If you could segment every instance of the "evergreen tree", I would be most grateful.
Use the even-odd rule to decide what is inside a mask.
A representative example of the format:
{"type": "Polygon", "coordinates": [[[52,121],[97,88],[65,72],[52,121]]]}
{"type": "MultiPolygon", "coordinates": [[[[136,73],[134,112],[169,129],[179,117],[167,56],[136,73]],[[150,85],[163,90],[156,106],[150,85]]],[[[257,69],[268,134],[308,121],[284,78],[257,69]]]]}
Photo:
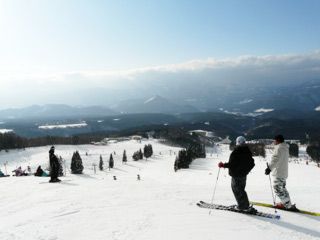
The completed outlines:
{"type": "Polygon", "coordinates": [[[195,143],[193,143],[189,145],[187,149],[180,150],[174,164],[174,167],[175,171],[176,171],[181,168],[189,168],[189,166],[195,158],[205,158],[206,156],[205,148],[203,144],[195,143]]]}
{"type": "Polygon", "coordinates": [[[58,160],[59,164],[58,176],[64,176],[64,175],[63,160],[61,156],[60,156],[58,160]]]}
{"type": "Polygon", "coordinates": [[[134,152],[133,156],[132,157],[134,161],[137,161],[143,159],[143,154],[141,149],[138,151],[134,152]]]}
{"type": "Polygon", "coordinates": [[[143,154],[141,148],[139,151],[139,159],[142,160],[143,158],[143,154]]]}
{"type": "Polygon", "coordinates": [[[147,144],[149,145],[145,145],[144,148],[144,156],[147,158],[151,157],[153,153],[152,146],[151,144],[147,144]]]}
{"type": "Polygon", "coordinates": [[[114,163],[113,156],[114,155],[110,154],[109,165],[109,169],[113,168],[114,167],[114,163]]]}
{"type": "Polygon", "coordinates": [[[252,153],[253,156],[262,156],[264,158],[266,157],[265,144],[261,143],[254,143],[250,144],[247,144],[247,145],[252,153]]]}
{"type": "Polygon", "coordinates": [[[127,159],[126,150],[124,150],[123,155],[122,162],[125,163],[127,162],[127,159]]]}
{"type": "Polygon", "coordinates": [[[72,174],[82,174],[84,168],[82,162],[82,160],[78,151],[77,151],[75,152],[74,152],[72,157],[71,164],[71,170],[72,174]]]}
{"type": "Polygon", "coordinates": [[[100,171],[103,171],[103,164],[104,166],[103,160],[101,154],[100,156],[99,167],[100,171]]]}
{"type": "Polygon", "coordinates": [[[140,155],[139,151],[138,151],[134,152],[134,153],[132,157],[134,161],[136,161],[140,160],[140,155]]]}
{"type": "Polygon", "coordinates": [[[174,163],[174,171],[176,172],[179,168],[179,160],[177,156],[174,163]]]}
{"type": "Polygon", "coordinates": [[[320,162],[320,146],[318,145],[309,145],[306,150],[307,154],[311,157],[311,159],[317,162],[320,162]]]}
{"type": "Polygon", "coordinates": [[[298,144],[292,143],[294,144],[290,144],[289,147],[289,153],[291,157],[298,157],[299,155],[299,148],[298,144]]]}
{"type": "Polygon", "coordinates": [[[177,168],[179,169],[184,168],[189,168],[190,162],[191,164],[191,159],[189,155],[188,157],[187,150],[183,149],[178,152],[178,154],[175,164],[177,164],[177,168]]]}

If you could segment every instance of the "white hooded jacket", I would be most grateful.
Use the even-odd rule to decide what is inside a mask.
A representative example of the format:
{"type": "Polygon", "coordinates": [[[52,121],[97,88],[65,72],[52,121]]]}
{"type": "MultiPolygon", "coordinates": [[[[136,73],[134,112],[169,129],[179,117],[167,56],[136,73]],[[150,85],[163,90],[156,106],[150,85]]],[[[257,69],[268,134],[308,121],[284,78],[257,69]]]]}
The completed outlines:
{"type": "Polygon", "coordinates": [[[271,170],[272,176],[279,178],[285,178],[285,180],[288,176],[288,170],[289,150],[289,146],[285,143],[284,142],[277,145],[276,146],[274,150],[274,154],[273,155],[270,164],[269,162],[269,167],[271,170]]]}

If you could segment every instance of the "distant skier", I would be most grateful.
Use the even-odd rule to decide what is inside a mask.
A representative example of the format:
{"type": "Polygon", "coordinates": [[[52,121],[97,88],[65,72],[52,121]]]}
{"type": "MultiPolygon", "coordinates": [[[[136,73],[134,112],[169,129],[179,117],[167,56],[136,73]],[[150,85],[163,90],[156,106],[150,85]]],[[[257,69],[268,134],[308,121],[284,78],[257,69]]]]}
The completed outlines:
{"type": "Polygon", "coordinates": [[[51,178],[49,182],[53,183],[55,182],[59,182],[61,181],[58,177],[60,166],[59,161],[56,155],[54,154],[55,148],[56,147],[52,146],[49,151],[50,169],[50,176],[51,178]]]}
{"type": "Polygon", "coordinates": [[[236,140],[236,146],[230,156],[228,163],[219,162],[218,167],[221,168],[229,168],[229,174],[232,178],[231,182],[231,186],[232,190],[237,202],[237,208],[242,211],[254,213],[258,211],[251,206],[250,206],[247,194],[245,190],[246,184],[246,179],[248,174],[252,169],[255,166],[251,151],[247,145],[245,145],[246,140],[243,136],[239,136],[236,140]]]}
{"type": "Polygon", "coordinates": [[[274,137],[274,143],[276,146],[271,160],[268,166],[265,170],[265,174],[268,175],[272,172],[273,180],[273,187],[276,194],[282,202],[276,204],[276,208],[285,208],[289,210],[294,210],[296,209],[295,205],[292,205],[289,194],[286,188],[286,180],[288,176],[288,172],[289,150],[289,146],[284,142],[284,138],[281,134],[274,137]]]}

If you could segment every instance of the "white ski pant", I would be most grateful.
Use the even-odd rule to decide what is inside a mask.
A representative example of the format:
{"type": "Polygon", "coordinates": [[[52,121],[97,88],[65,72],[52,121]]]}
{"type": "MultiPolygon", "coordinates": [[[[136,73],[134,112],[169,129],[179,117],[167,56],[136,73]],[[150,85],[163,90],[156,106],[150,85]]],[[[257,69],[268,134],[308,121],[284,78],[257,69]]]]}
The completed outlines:
{"type": "Polygon", "coordinates": [[[284,178],[279,178],[275,177],[273,180],[273,186],[275,193],[277,196],[281,201],[284,205],[285,207],[289,207],[291,206],[291,202],[290,198],[289,193],[286,188],[286,179],[284,178]]]}

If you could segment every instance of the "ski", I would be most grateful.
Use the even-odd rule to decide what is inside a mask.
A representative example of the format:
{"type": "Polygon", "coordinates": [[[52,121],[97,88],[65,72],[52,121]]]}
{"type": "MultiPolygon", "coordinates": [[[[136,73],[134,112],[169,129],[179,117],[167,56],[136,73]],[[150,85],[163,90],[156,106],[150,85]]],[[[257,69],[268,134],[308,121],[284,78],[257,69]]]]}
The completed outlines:
{"type": "Polygon", "coordinates": [[[214,209],[235,212],[243,214],[251,215],[256,216],[279,220],[280,219],[280,215],[266,213],[260,212],[252,213],[243,211],[236,209],[234,205],[233,206],[229,206],[214,204],[207,203],[203,201],[201,201],[196,205],[202,208],[214,209]]]}
{"type": "Polygon", "coordinates": [[[277,209],[291,212],[295,212],[299,213],[304,214],[315,216],[320,216],[320,213],[307,211],[306,210],[296,209],[299,211],[292,211],[282,208],[278,208],[276,207],[272,204],[257,202],[251,202],[251,204],[258,206],[267,207],[269,208],[273,208],[277,209]]]}

